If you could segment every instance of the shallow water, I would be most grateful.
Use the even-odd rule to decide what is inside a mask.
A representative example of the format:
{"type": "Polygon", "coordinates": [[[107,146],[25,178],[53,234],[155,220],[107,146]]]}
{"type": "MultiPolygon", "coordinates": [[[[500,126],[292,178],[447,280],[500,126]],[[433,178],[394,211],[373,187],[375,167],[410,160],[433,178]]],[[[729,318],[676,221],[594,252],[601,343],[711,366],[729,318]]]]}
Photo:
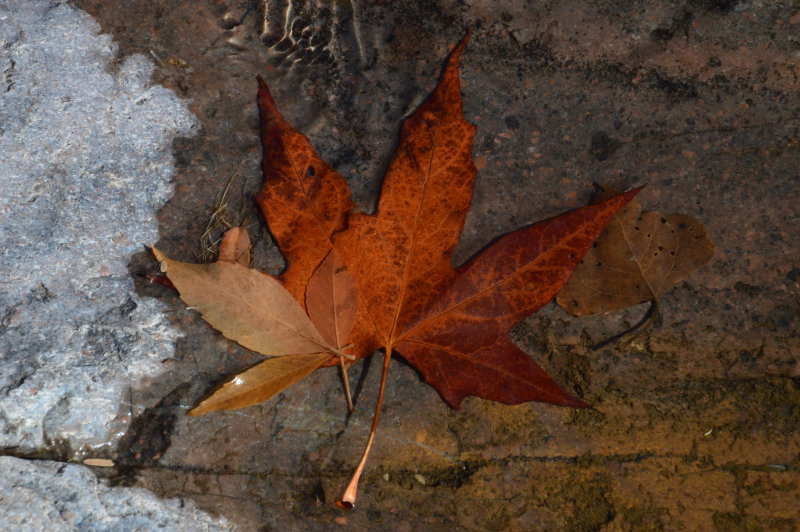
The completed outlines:
{"type": "MultiPolygon", "coordinates": [[[[131,469],[133,481],[164,495],[189,497],[250,529],[323,530],[336,526],[432,530],[644,528],[729,529],[731,523],[756,523],[775,530],[796,528],[798,375],[797,226],[797,93],[790,7],[777,5],[693,3],[688,36],[680,28],[664,41],[675,22],[686,19],[684,8],[649,0],[632,8],[613,2],[509,3],[501,9],[493,2],[345,2],[109,3],[81,0],[127,51],[152,51],[163,60],[155,78],[189,100],[204,129],[199,137],[175,145],[180,170],[173,199],[161,210],[159,247],[179,259],[192,260],[216,201],[234,172],[238,177],[227,200],[229,219],[250,223],[256,267],[278,273],[283,263],[251,202],[260,182],[254,76],[265,76],[283,113],[348,181],[360,208],[371,211],[397,140],[400,123],[431,91],[448,48],[471,26],[474,36],[463,57],[462,80],[466,117],[478,126],[474,154],[479,171],[472,206],[455,261],[463,261],[499,234],[587,202],[593,180],[623,188],[646,183],[640,198],[646,208],[698,216],[718,246],[716,260],[668,293],[660,303],[664,320],[632,344],[592,351],[587,347],[635,322],[642,309],[577,320],[550,305],[515,329],[513,338],[559,382],[597,407],[579,412],[536,404],[508,407],[470,398],[454,412],[408,367],[398,363],[392,371],[382,427],[362,488],[360,509],[345,515],[330,508],[357,458],[369,423],[378,377],[374,368],[361,378],[359,410],[347,421],[335,371],[320,372],[261,407],[188,419],[183,410],[222,376],[254,363],[258,357],[222,339],[162,289],[140,285],[141,293],[167,301],[185,338],[164,376],[136,392],[136,403],[149,408],[138,429],[160,447],[131,469]]],[[[134,275],[152,272],[152,259],[143,253],[129,266],[134,275]]]]}

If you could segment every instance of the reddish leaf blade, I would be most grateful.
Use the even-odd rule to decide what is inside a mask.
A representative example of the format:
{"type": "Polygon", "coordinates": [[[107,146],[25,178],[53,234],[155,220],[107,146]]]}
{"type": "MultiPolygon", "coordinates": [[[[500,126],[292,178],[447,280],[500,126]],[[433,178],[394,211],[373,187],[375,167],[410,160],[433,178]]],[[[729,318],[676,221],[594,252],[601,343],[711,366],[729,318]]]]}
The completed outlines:
{"type": "Polygon", "coordinates": [[[464,397],[472,395],[508,404],[518,404],[530,401],[537,401],[577,408],[585,408],[589,405],[566,392],[553,381],[541,367],[536,364],[530,356],[515,346],[508,339],[500,339],[498,345],[486,345],[467,353],[462,352],[452,338],[445,335],[438,338],[429,338],[429,343],[413,340],[407,340],[398,345],[398,353],[420,370],[425,380],[439,392],[441,396],[452,408],[458,409],[464,397]]]}
{"type": "Polygon", "coordinates": [[[328,255],[319,266],[309,281],[306,291],[305,302],[309,317],[325,340],[334,347],[342,348],[350,342],[350,336],[354,323],[358,306],[358,291],[354,277],[350,273],[336,250],[332,249],[328,255]]]}
{"type": "MultiPolygon", "coordinates": [[[[549,380],[535,364],[526,371],[512,358],[516,355],[506,348],[509,329],[516,323],[541,307],[557,294],[608,221],[638,193],[637,189],[613,198],[602,204],[583,208],[505,235],[460,269],[456,280],[435,299],[415,324],[406,330],[395,347],[451,405],[458,405],[466,394],[504,402],[526,396],[541,401],[542,390],[552,390],[549,380]],[[522,381],[527,381],[532,388],[529,393],[514,392],[509,396],[508,388],[513,386],[509,380],[498,377],[515,373],[508,368],[521,371],[522,381]],[[489,380],[492,373],[500,380],[489,380]],[[510,360],[503,359],[504,354],[511,356],[510,360]],[[485,372],[476,371],[481,366],[485,372]]],[[[562,392],[556,404],[575,399],[562,392]]]]}
{"type": "Polygon", "coordinates": [[[441,286],[455,274],[450,258],[458,241],[470,203],[476,170],[471,157],[475,127],[464,120],[458,70],[460,55],[467,43],[467,35],[451,53],[435,91],[403,124],[400,143],[384,180],[380,202],[375,215],[352,214],[347,229],[335,235],[335,245],[357,280],[362,298],[358,321],[361,331],[368,331],[369,340],[360,339],[371,350],[377,345],[391,346],[396,330],[412,316],[417,314],[419,303],[441,286]]]}
{"type": "Polygon", "coordinates": [[[261,116],[261,135],[263,150],[263,162],[264,186],[256,198],[271,231],[288,264],[281,278],[284,286],[302,304],[306,286],[314,271],[331,249],[331,234],[344,226],[346,214],[354,207],[345,180],[320,158],[307,138],[288,124],[277,109],[265,82],[259,77],[258,103],[261,116]]]}
{"type": "Polygon", "coordinates": [[[178,291],[173,283],[163,274],[147,274],[146,279],[151,283],[160,285],[166,288],[178,291]]]}

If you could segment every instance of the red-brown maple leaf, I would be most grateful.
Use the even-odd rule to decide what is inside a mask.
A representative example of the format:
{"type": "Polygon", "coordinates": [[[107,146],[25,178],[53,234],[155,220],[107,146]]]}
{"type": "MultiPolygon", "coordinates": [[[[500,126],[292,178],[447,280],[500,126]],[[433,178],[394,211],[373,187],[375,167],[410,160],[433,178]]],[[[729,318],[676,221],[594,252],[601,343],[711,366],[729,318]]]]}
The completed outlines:
{"type": "Polygon", "coordinates": [[[359,289],[359,309],[352,335],[352,353],[361,359],[380,347],[406,358],[453,408],[458,408],[464,396],[473,395],[510,404],[537,400],[576,408],[588,405],[562,390],[530,357],[511,343],[507,332],[515,324],[547,303],[561,288],[606,223],[637,191],[633,191],[596,206],[586,207],[505,235],[457,270],[451,262],[469,208],[476,170],[472,161],[472,143],[475,127],[464,120],[458,72],[460,56],[467,42],[467,36],[451,52],[435,92],[404,122],[397,152],[385,176],[380,201],[375,215],[353,212],[346,181],[319,157],[307,139],[285,122],[261,78],[258,99],[262,120],[264,186],[257,200],[288,265],[280,280],[302,304],[305,288],[317,266],[334,246],[355,278],[359,289]]]}
{"type": "Polygon", "coordinates": [[[334,249],[355,279],[358,289],[358,307],[350,338],[353,355],[364,358],[380,346],[386,350],[378,399],[369,439],[352,479],[337,505],[350,509],[355,501],[358,480],[365,464],[378,424],[389,361],[395,351],[412,364],[452,408],[458,408],[464,397],[471,395],[511,404],[538,400],[564,406],[587,407],[586,403],[562,390],[529,356],[512,344],[508,337],[510,327],[543,306],[558,293],[607,222],[634,196],[636,190],[504,235],[463,266],[455,269],[451,261],[469,208],[476,170],[472,160],[472,144],[475,128],[463,118],[458,62],[468,39],[468,35],[452,50],[435,91],[403,124],[399,146],[384,179],[380,201],[374,214],[351,212],[352,204],[345,181],[317,155],[308,140],[281,117],[264,81],[260,79],[258,101],[262,119],[264,187],[257,200],[288,265],[281,279],[289,291],[303,304],[304,289],[325,257],[334,249]]]}

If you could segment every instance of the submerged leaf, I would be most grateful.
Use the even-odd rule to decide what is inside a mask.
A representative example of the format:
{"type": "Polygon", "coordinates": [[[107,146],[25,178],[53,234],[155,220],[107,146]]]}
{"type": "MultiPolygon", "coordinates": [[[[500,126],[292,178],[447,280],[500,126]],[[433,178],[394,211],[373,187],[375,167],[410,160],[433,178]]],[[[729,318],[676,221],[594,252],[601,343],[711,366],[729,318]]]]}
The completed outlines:
{"type": "MultiPolygon", "coordinates": [[[[616,311],[648,301],[655,301],[681,280],[710,261],[713,255],[714,247],[701,223],[694,218],[681,214],[666,215],[655,211],[643,211],[640,203],[634,200],[613,219],[586,255],[565,287],[557,297],[558,304],[567,311],[577,316],[616,311]]],[[[607,187],[601,187],[594,201],[600,201],[614,193],[607,187]]]]}

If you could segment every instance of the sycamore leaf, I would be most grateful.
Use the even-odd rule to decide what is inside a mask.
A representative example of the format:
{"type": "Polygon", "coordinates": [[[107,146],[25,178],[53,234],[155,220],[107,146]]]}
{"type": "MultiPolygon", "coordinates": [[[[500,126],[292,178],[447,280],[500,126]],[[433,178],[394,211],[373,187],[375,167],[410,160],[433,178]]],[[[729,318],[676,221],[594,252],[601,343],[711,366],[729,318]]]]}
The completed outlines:
{"type": "Polygon", "coordinates": [[[348,228],[334,235],[334,244],[357,280],[361,296],[356,339],[359,356],[368,354],[378,346],[391,348],[404,325],[418,315],[431,296],[449,283],[455,274],[451,258],[458,241],[470,204],[476,169],[472,159],[472,143],[476,127],[464,120],[459,80],[459,58],[467,42],[465,38],[451,53],[438,85],[430,97],[403,123],[400,142],[383,182],[379,204],[374,215],[356,213],[349,215],[348,228]]]}
{"type": "Polygon", "coordinates": [[[235,263],[219,262],[208,264],[189,264],[170,260],[155,248],[151,249],[161,264],[162,270],[178,290],[182,300],[202,315],[205,320],[224,335],[245,347],[269,356],[280,356],[326,352],[333,353],[337,350],[323,339],[301,307],[279,282],[273,278],[235,263]]]}
{"type": "Polygon", "coordinates": [[[245,267],[249,267],[250,261],[250,253],[251,245],[248,230],[244,227],[234,227],[226,231],[220,244],[218,260],[224,262],[228,262],[237,263],[245,267]]]}
{"type": "Polygon", "coordinates": [[[467,394],[512,404],[536,400],[577,407],[588,405],[559,388],[533,360],[511,344],[507,337],[510,328],[549,301],[563,286],[585,252],[613,214],[632,198],[634,191],[598,206],[585,208],[508,234],[457,271],[452,264],[451,256],[458,241],[471,200],[475,171],[471,156],[474,127],[463,118],[458,66],[465,39],[452,52],[436,90],[403,125],[400,143],[384,181],[376,214],[351,213],[347,228],[334,234],[334,245],[356,279],[361,299],[355,337],[355,355],[363,355],[378,345],[407,359],[454,409],[467,394]]]}
{"type": "Polygon", "coordinates": [[[256,405],[268,399],[304,378],[332,357],[329,353],[310,353],[291,356],[277,357],[265,360],[231,378],[199,404],[189,411],[189,415],[196,416],[219,410],[226,410],[237,409],[256,405]]]}
{"type": "MultiPolygon", "coordinates": [[[[557,302],[562,308],[576,316],[615,311],[649,301],[655,301],[682,279],[709,262],[713,255],[714,247],[701,223],[692,217],[680,214],[665,215],[655,211],[643,211],[640,203],[634,200],[616,215],[587,254],[564,289],[557,295],[557,302]]],[[[594,201],[601,201],[615,193],[607,187],[599,186],[599,190],[594,201]]]]}

